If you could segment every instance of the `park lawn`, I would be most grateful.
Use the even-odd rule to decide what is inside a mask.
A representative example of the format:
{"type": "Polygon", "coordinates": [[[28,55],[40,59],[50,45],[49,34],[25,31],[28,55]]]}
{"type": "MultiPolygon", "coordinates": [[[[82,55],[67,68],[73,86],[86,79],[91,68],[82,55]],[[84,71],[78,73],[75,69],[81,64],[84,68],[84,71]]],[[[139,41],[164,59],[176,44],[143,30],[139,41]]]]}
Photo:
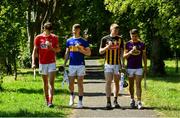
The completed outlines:
{"type": "Polygon", "coordinates": [[[145,106],[152,108],[153,108],[158,111],[160,116],[175,117],[180,117],[180,71],[179,73],[175,73],[175,66],[174,61],[165,61],[167,76],[161,77],[147,77],[147,90],[143,91],[143,101],[145,102],[145,106]]]}
{"type": "Polygon", "coordinates": [[[59,117],[66,117],[71,113],[71,109],[67,107],[69,99],[67,86],[66,84],[64,88],[62,88],[61,84],[62,80],[62,76],[58,74],[55,83],[55,89],[54,104],[54,108],[49,108],[46,106],[43,94],[43,91],[42,86],[43,88],[41,77],[37,74],[38,75],[34,81],[33,77],[33,73],[32,70],[28,69],[22,69],[22,73],[21,74],[21,70],[18,75],[18,79],[15,81],[12,76],[7,76],[4,78],[3,89],[0,94],[0,117],[4,116],[8,117],[9,116],[13,117],[15,116],[42,117],[47,117],[49,116],[54,117],[52,116],[59,117]]]}

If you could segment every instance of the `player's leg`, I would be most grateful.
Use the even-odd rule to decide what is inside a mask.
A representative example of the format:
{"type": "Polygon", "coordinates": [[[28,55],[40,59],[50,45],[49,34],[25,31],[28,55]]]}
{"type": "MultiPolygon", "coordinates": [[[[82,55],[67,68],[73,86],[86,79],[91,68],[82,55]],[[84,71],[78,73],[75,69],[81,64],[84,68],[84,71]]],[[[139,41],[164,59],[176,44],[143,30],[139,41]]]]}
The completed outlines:
{"type": "Polygon", "coordinates": [[[44,93],[47,104],[48,106],[49,100],[48,87],[48,75],[42,75],[43,81],[44,93]]]}
{"type": "Polygon", "coordinates": [[[50,82],[49,87],[49,101],[48,106],[51,107],[53,106],[52,101],[53,101],[54,89],[54,83],[56,72],[56,67],[55,63],[51,64],[48,64],[48,68],[49,78],[49,84],[50,82]]]}
{"type": "Polygon", "coordinates": [[[79,97],[78,106],[76,107],[81,108],[83,107],[83,94],[84,90],[83,83],[84,76],[78,76],[77,82],[78,84],[78,95],[79,97]]]}
{"type": "Polygon", "coordinates": [[[83,106],[83,95],[84,91],[83,82],[85,74],[85,66],[83,65],[79,65],[81,66],[77,66],[77,72],[78,78],[77,82],[78,86],[78,91],[79,99],[77,107],[80,108],[84,107],[83,106]]]}
{"type": "Polygon", "coordinates": [[[135,104],[134,95],[134,78],[135,80],[134,73],[134,69],[129,69],[127,70],[128,74],[129,88],[130,97],[131,97],[130,103],[130,107],[133,108],[135,108],[135,104]]]}
{"type": "Polygon", "coordinates": [[[119,108],[120,106],[118,103],[117,99],[119,94],[119,77],[120,79],[119,71],[119,66],[117,65],[115,65],[114,70],[114,102],[113,103],[115,108],[119,108]]]}
{"type": "Polygon", "coordinates": [[[51,107],[52,105],[53,98],[54,92],[54,84],[55,76],[55,72],[51,72],[50,74],[49,72],[49,84],[50,82],[49,87],[49,104],[48,102],[49,105],[47,106],[51,107]]]}
{"type": "Polygon", "coordinates": [[[48,106],[49,99],[48,88],[48,75],[47,64],[39,64],[39,72],[42,76],[43,84],[44,93],[45,97],[45,99],[48,106]]]}
{"type": "Polygon", "coordinates": [[[136,92],[138,103],[138,109],[141,109],[142,108],[141,97],[142,93],[142,89],[141,84],[143,76],[143,70],[141,69],[137,69],[136,74],[135,72],[136,76],[136,92]]]}
{"type": "Polygon", "coordinates": [[[74,97],[75,99],[74,90],[74,83],[76,76],[76,71],[74,67],[75,66],[69,66],[69,85],[70,95],[70,99],[69,104],[71,107],[74,103],[74,97]]]}
{"type": "Polygon", "coordinates": [[[106,83],[105,88],[106,92],[107,102],[106,108],[109,109],[112,107],[111,104],[111,85],[113,78],[113,73],[111,72],[105,72],[105,77],[106,83]]]}

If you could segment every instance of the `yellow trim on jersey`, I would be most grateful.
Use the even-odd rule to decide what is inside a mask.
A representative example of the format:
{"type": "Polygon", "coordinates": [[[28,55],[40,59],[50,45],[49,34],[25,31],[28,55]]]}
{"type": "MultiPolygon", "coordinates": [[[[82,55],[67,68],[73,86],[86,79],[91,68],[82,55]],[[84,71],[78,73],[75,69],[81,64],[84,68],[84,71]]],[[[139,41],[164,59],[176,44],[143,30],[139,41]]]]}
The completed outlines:
{"type": "Polygon", "coordinates": [[[106,59],[105,63],[108,64],[108,50],[106,50],[106,59]]]}
{"type": "Polygon", "coordinates": [[[77,46],[69,46],[69,50],[72,52],[78,52],[78,50],[77,46]]]}
{"type": "Polygon", "coordinates": [[[116,64],[116,59],[117,53],[117,49],[114,49],[114,64],[116,64]]]}
{"type": "Polygon", "coordinates": [[[119,47],[118,52],[118,64],[120,64],[120,57],[121,59],[120,55],[121,51],[120,53],[121,49],[119,47]]]}
{"type": "Polygon", "coordinates": [[[110,59],[109,57],[110,61],[109,59],[109,64],[112,64],[112,50],[110,50],[110,59]]]}

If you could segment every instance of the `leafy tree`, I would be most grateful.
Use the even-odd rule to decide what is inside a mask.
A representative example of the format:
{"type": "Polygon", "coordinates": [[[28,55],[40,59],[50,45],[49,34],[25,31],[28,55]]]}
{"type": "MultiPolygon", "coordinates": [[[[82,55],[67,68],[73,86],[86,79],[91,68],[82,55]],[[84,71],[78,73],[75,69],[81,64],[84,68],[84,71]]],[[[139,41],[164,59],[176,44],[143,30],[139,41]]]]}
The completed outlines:
{"type": "Polygon", "coordinates": [[[25,37],[22,37],[22,31],[23,23],[19,23],[22,21],[23,15],[23,11],[22,13],[20,4],[17,4],[21,1],[13,1],[3,0],[5,1],[1,1],[0,14],[0,30],[1,28],[0,35],[1,33],[0,38],[1,46],[0,50],[1,62],[1,66],[4,67],[5,67],[7,75],[8,74],[12,74],[13,72],[16,80],[17,77],[17,65],[16,61],[18,57],[20,50],[20,40],[25,37]]]}
{"type": "MultiPolygon", "coordinates": [[[[168,0],[170,1],[164,0],[125,0],[127,1],[121,0],[105,0],[106,8],[117,16],[117,18],[122,19],[120,18],[125,19],[126,17],[126,22],[130,22],[127,29],[136,28],[138,27],[141,31],[141,37],[149,44],[148,47],[150,48],[149,53],[150,51],[151,66],[151,70],[154,76],[155,75],[161,75],[165,74],[165,66],[163,60],[164,60],[168,50],[166,49],[169,48],[170,50],[170,43],[169,39],[172,39],[173,41],[177,41],[178,35],[178,30],[179,8],[179,1],[175,0],[168,0]],[[122,17],[126,14],[125,18],[122,17]],[[173,36],[170,34],[174,34],[173,36]]],[[[175,45],[173,44],[171,43],[171,45],[175,45]]]]}

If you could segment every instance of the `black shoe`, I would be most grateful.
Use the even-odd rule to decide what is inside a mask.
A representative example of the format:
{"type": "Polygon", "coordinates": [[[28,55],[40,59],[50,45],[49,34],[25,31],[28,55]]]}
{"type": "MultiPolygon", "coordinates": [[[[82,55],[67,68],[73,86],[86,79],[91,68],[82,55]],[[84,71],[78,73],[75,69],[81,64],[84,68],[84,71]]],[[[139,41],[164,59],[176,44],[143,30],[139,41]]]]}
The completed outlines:
{"type": "Polygon", "coordinates": [[[131,100],[130,104],[130,108],[133,109],[135,108],[135,101],[133,100],[131,100]]]}
{"type": "Polygon", "coordinates": [[[51,103],[47,103],[49,104],[47,105],[50,109],[51,108],[55,106],[51,103]]]}
{"type": "Polygon", "coordinates": [[[115,108],[120,108],[120,106],[117,101],[113,101],[115,102],[113,104],[115,108]]]}
{"type": "Polygon", "coordinates": [[[107,110],[112,109],[112,107],[111,103],[107,103],[106,108],[107,110]]]}

